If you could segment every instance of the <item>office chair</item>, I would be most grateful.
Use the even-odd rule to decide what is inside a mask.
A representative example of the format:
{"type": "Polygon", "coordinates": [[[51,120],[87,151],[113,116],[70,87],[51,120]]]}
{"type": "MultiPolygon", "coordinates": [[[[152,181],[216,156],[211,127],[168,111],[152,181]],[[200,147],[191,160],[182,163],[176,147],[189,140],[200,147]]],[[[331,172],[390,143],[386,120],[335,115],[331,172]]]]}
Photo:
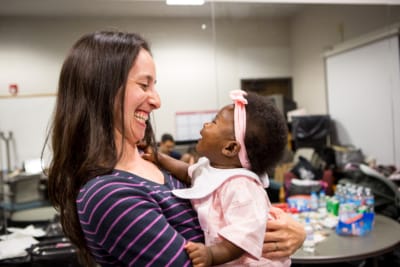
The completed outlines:
{"type": "Polygon", "coordinates": [[[359,164],[359,168],[353,169],[346,172],[346,178],[340,180],[339,183],[344,183],[347,181],[367,187],[371,188],[372,191],[375,197],[375,212],[392,218],[400,222],[400,193],[399,189],[395,183],[380,173],[368,166],[364,164],[359,164]]]}
{"type": "Polygon", "coordinates": [[[331,129],[331,120],[329,115],[307,115],[303,116],[294,116],[292,119],[291,126],[292,136],[294,144],[295,149],[304,148],[313,148],[317,151],[324,148],[329,145],[330,141],[331,129]]]}

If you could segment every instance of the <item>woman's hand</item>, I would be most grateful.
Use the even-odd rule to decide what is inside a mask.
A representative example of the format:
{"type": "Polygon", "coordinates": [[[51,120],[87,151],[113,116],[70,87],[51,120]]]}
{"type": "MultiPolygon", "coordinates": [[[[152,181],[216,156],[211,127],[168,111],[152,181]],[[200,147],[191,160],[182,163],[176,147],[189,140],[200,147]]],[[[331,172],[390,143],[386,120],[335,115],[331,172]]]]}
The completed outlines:
{"type": "Polygon", "coordinates": [[[297,249],[301,247],[305,239],[306,235],[304,228],[302,224],[296,221],[288,214],[287,214],[280,209],[271,206],[270,213],[276,219],[272,220],[269,220],[267,224],[267,232],[265,233],[263,249],[263,256],[270,259],[277,259],[290,256],[295,253],[297,249]]]}

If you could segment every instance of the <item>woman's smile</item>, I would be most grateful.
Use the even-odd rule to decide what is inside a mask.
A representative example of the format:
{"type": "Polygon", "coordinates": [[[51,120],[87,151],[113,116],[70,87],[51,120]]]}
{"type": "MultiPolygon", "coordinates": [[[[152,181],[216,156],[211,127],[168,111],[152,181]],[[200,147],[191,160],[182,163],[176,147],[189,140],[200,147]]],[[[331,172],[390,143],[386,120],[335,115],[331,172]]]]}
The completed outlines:
{"type": "Polygon", "coordinates": [[[145,124],[149,117],[149,113],[144,111],[139,110],[141,111],[136,111],[134,114],[134,118],[140,123],[145,125],[145,124]]]}

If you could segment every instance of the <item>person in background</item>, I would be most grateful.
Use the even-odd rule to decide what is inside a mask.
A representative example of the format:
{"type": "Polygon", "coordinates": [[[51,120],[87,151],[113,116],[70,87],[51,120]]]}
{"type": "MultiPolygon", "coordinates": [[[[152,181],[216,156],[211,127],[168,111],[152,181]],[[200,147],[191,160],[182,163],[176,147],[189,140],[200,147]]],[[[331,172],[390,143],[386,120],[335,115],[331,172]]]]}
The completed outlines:
{"type": "Polygon", "coordinates": [[[182,155],[181,160],[191,165],[197,162],[199,158],[199,156],[194,145],[190,145],[185,153],[182,155]]]}
{"type": "MultiPolygon", "coordinates": [[[[47,173],[49,184],[49,196],[52,203],[59,212],[64,233],[76,246],[83,266],[191,266],[191,261],[184,248],[187,242],[204,242],[204,235],[190,201],[173,196],[171,190],[187,187],[156,163],[146,160],[141,153],[143,143],[137,146],[143,140],[156,151],[157,147],[149,119],[153,110],[160,108],[161,102],[155,86],[157,77],[154,62],[148,43],[139,34],[114,31],[100,31],[83,35],[72,47],[62,65],[59,81],[55,108],[45,145],[50,148],[52,155],[47,173]]],[[[304,228],[289,217],[283,217],[265,233],[263,250],[266,257],[279,258],[293,254],[302,244],[305,237],[304,228]]]]}
{"type": "MultiPolygon", "coordinates": [[[[201,137],[198,142],[196,148],[201,157],[196,164],[192,165],[181,163],[161,155],[159,159],[161,164],[173,173],[188,175],[178,176],[182,181],[193,184],[191,188],[174,190],[172,194],[185,199],[190,199],[199,217],[200,224],[205,234],[205,244],[189,242],[186,248],[195,267],[219,265],[236,266],[290,266],[291,262],[289,258],[284,258],[277,260],[262,258],[263,234],[267,224],[268,214],[271,204],[265,191],[264,186],[268,187],[268,178],[267,171],[279,161],[283,154],[287,139],[287,129],[285,120],[274,104],[265,97],[253,93],[249,93],[239,90],[231,91],[231,97],[235,104],[223,107],[218,113],[212,122],[205,123],[200,133],[201,137]]],[[[269,219],[274,219],[275,214],[271,211],[269,219]]]]}
{"type": "Polygon", "coordinates": [[[179,160],[183,156],[179,152],[174,150],[175,146],[175,141],[172,135],[168,133],[164,133],[161,137],[161,140],[159,146],[159,151],[162,153],[164,153],[174,158],[179,160]]]}

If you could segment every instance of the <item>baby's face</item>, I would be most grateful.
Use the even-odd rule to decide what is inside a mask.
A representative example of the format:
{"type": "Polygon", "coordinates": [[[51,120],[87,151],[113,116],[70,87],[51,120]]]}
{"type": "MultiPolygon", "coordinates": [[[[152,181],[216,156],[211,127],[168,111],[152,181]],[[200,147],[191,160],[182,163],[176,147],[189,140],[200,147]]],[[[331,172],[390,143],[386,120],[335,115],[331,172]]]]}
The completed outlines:
{"type": "Polygon", "coordinates": [[[227,141],[235,141],[234,128],[234,105],[227,105],[221,109],[213,120],[204,124],[202,129],[200,132],[201,138],[198,142],[196,148],[198,153],[202,156],[209,158],[210,162],[219,163],[223,159],[222,150],[225,145],[227,141]]]}

